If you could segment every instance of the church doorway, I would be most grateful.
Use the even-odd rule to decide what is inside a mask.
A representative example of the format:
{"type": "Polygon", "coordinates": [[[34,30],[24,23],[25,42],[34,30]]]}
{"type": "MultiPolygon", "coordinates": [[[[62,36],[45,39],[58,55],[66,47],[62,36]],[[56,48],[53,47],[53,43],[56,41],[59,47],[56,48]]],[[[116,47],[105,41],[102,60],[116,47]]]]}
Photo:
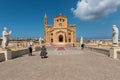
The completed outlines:
{"type": "Polygon", "coordinates": [[[59,42],[63,42],[63,36],[61,34],[59,37],[59,42]]]}

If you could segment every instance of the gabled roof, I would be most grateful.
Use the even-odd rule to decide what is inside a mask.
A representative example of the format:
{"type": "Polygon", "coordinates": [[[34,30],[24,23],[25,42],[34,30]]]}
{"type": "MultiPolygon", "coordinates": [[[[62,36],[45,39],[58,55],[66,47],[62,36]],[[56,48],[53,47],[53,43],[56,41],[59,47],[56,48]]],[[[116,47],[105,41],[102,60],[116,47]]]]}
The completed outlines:
{"type": "Polygon", "coordinates": [[[57,17],[56,15],[55,18],[61,17],[68,18],[60,13],[57,17]]]}

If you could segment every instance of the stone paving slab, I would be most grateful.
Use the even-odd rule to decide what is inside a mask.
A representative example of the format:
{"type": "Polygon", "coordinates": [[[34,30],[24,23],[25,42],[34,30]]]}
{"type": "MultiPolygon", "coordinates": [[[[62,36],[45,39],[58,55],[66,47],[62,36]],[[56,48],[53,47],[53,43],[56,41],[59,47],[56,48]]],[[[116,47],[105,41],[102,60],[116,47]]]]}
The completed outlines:
{"type": "MultiPolygon", "coordinates": [[[[114,60],[106,56],[97,54],[97,53],[90,52],[77,50],[76,53],[78,52],[78,54],[74,55],[52,55],[52,51],[49,55],[49,50],[48,53],[48,58],[46,59],[41,59],[39,55],[40,52],[34,52],[34,56],[30,56],[26,55],[22,57],[7,61],[8,62],[1,62],[0,65],[0,80],[120,80],[120,61],[118,60],[114,60]]],[[[74,51],[71,53],[72,54],[74,51]]]]}

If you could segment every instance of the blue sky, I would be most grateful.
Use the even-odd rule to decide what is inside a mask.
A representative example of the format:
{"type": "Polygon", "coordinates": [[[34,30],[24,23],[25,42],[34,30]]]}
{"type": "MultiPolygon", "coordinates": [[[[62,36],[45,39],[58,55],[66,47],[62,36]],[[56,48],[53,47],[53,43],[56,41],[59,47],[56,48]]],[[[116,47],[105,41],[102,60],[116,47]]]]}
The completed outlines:
{"type": "Polygon", "coordinates": [[[48,18],[48,22],[49,24],[53,24],[53,20],[54,16],[56,16],[60,13],[68,17],[68,23],[71,24],[76,24],[76,34],[77,38],[81,38],[79,37],[82,36],[86,39],[110,39],[112,34],[112,25],[115,24],[117,25],[120,30],[120,0],[116,0],[116,3],[114,0],[104,0],[100,1],[96,0],[0,0],[0,37],[2,37],[2,32],[4,27],[6,26],[8,29],[8,30],[12,30],[12,34],[11,37],[18,38],[22,37],[27,38],[43,37],[44,30],[42,29],[44,28],[43,24],[44,14],[46,13],[48,18]]]}

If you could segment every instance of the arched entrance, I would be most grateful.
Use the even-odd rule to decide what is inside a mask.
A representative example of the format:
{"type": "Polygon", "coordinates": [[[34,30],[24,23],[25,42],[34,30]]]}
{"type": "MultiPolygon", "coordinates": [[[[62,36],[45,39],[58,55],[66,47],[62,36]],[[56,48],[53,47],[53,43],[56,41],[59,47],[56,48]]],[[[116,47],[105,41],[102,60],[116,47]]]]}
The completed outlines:
{"type": "Polygon", "coordinates": [[[60,35],[59,38],[59,42],[63,42],[63,35],[60,35]]]}

